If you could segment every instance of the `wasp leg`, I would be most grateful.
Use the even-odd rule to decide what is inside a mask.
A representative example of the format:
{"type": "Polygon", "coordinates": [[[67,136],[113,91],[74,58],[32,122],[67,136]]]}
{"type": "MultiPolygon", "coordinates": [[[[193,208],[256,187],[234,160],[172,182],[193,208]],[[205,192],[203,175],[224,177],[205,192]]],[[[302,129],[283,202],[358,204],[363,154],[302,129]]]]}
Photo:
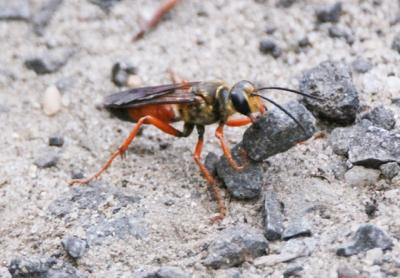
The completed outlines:
{"type": "Polygon", "coordinates": [[[167,0],[155,13],[152,18],[152,19],[142,26],[138,33],[133,37],[132,41],[135,41],[143,37],[145,33],[152,29],[153,28],[159,23],[163,16],[167,13],[177,4],[178,4],[179,0],[167,0]]]}
{"type": "Polygon", "coordinates": [[[212,222],[219,221],[223,219],[225,217],[226,213],[226,208],[222,197],[221,192],[215,180],[201,161],[200,157],[201,155],[204,139],[204,126],[197,126],[198,134],[198,140],[195,149],[194,155],[193,157],[196,163],[199,167],[201,171],[206,179],[208,183],[209,187],[212,191],[216,200],[219,212],[219,215],[216,216],[211,219],[212,222]]]}
{"type": "Polygon", "coordinates": [[[252,122],[250,118],[246,117],[240,117],[242,118],[232,119],[228,119],[228,120],[225,124],[228,126],[234,127],[238,127],[246,125],[251,123],[252,122]]]}
{"type": "Polygon", "coordinates": [[[100,169],[100,170],[90,177],[85,179],[75,179],[70,181],[69,184],[71,185],[76,183],[81,184],[87,184],[92,180],[98,178],[111,164],[116,157],[121,156],[125,153],[131,143],[136,136],[140,129],[143,124],[151,124],[155,126],[164,132],[177,137],[186,137],[190,135],[194,127],[194,126],[189,124],[185,124],[183,131],[179,131],[172,126],[152,116],[146,116],[139,119],[127,138],[124,141],[118,149],[118,150],[114,152],[108,160],[100,169]]]}
{"type": "Polygon", "coordinates": [[[224,123],[220,123],[220,124],[216,130],[215,135],[219,140],[225,157],[226,157],[228,162],[232,168],[238,171],[240,171],[244,169],[244,166],[239,166],[235,160],[233,158],[229,147],[225,141],[224,139],[224,135],[223,131],[224,123]]]}

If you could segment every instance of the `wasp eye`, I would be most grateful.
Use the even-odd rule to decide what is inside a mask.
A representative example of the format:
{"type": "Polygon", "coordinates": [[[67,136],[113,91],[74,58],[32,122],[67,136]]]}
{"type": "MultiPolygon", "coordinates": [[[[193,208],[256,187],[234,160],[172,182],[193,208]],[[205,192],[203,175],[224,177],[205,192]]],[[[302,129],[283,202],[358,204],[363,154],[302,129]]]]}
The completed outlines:
{"type": "Polygon", "coordinates": [[[233,88],[230,95],[231,99],[231,100],[236,111],[237,111],[242,114],[247,115],[249,115],[251,112],[248,102],[246,93],[241,89],[235,88],[233,88]]]}

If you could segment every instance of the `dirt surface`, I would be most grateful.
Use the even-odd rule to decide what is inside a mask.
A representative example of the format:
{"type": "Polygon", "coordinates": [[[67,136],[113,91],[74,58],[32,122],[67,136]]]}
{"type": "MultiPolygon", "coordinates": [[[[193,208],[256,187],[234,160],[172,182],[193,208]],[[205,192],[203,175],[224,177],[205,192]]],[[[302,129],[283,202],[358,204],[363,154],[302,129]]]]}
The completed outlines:
{"type": "MultiPolygon", "coordinates": [[[[370,60],[374,68],[364,74],[354,73],[353,77],[362,105],[377,106],[382,104],[393,111],[398,123],[400,115],[400,107],[391,101],[400,96],[400,54],[391,49],[393,37],[400,29],[400,24],[390,25],[399,13],[398,2],[393,0],[371,1],[344,1],[339,24],[349,27],[356,39],[350,46],[344,39],[328,37],[328,29],[333,23],[316,24],[315,12],[321,1],[299,1],[287,8],[277,6],[277,1],[182,1],[157,28],[135,43],[131,42],[132,35],[137,31],[141,17],[147,17],[162,1],[120,1],[107,14],[89,1],[65,0],[52,18],[42,37],[35,35],[30,24],[23,21],[0,21],[0,171],[0,263],[4,271],[12,259],[20,257],[57,257],[70,262],[86,277],[130,277],[165,266],[179,266],[192,277],[231,277],[223,270],[214,270],[203,265],[207,245],[220,229],[246,222],[257,229],[262,229],[262,198],[250,201],[238,201],[224,195],[229,214],[220,224],[210,224],[209,218],[216,212],[216,205],[192,158],[196,135],[183,139],[172,138],[149,126],[131,146],[125,160],[118,159],[100,180],[89,185],[89,189],[73,189],[66,184],[74,171],[88,175],[96,171],[129,132],[132,124],[110,117],[108,113],[96,108],[103,96],[118,90],[110,78],[112,65],[120,60],[133,62],[144,85],[169,83],[167,70],[172,69],[187,80],[208,80],[223,79],[230,83],[245,79],[261,84],[297,88],[302,72],[328,59],[343,60],[350,64],[359,56],[370,60]],[[76,262],[67,256],[61,245],[62,238],[72,235],[87,239],[90,235],[99,236],[97,229],[130,215],[137,222],[124,233],[124,228],[118,226],[108,238],[94,239],[86,253],[76,262]],[[53,74],[38,75],[24,66],[26,57],[43,53],[49,49],[72,49],[74,54],[63,67],[53,74]],[[48,87],[55,84],[60,87],[62,108],[53,116],[47,116],[42,109],[43,96],[48,87]],[[275,39],[283,53],[277,58],[259,52],[259,39],[268,36],[275,39]],[[60,158],[55,167],[39,169],[34,162],[51,152],[60,158]],[[47,140],[54,134],[60,134],[65,140],[63,147],[50,147],[47,140]],[[300,49],[298,41],[307,37],[311,45],[300,49]],[[57,204],[65,210],[62,215],[55,213],[57,204]],[[274,34],[266,35],[265,30],[275,28],[274,34]]],[[[333,153],[327,138],[309,141],[268,159],[264,164],[264,191],[275,191],[285,206],[285,222],[301,216],[310,222],[314,247],[311,255],[270,266],[252,264],[251,260],[238,266],[241,277],[282,277],[282,273],[290,267],[302,265],[301,277],[337,277],[337,268],[347,266],[359,272],[362,277],[400,276],[399,246],[400,232],[399,184],[381,179],[373,186],[351,186],[345,183],[346,159],[333,153]],[[376,224],[393,238],[394,247],[383,254],[381,264],[369,263],[365,253],[346,258],[337,256],[336,249],[349,241],[359,225],[367,222],[376,224]],[[375,217],[370,219],[365,212],[365,204],[375,198],[380,206],[375,217]]],[[[210,150],[220,155],[221,151],[213,134],[216,125],[207,128],[203,159],[210,150]]],[[[226,136],[232,146],[240,141],[245,128],[226,128],[226,136]]],[[[278,254],[286,241],[270,242],[270,254],[278,254]]],[[[295,97],[280,93],[270,93],[274,99],[283,103],[295,97]]],[[[32,14],[40,6],[41,1],[31,1],[32,14]]]]}

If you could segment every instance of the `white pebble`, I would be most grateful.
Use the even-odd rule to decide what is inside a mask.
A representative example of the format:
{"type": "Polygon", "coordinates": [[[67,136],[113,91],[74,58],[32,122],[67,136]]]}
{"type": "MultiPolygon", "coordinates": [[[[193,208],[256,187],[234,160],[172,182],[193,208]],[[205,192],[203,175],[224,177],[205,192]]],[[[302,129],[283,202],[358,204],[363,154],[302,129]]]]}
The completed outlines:
{"type": "Polygon", "coordinates": [[[52,116],[59,112],[61,108],[61,95],[57,87],[53,85],[49,87],[45,91],[42,104],[44,113],[49,116],[52,116]]]}

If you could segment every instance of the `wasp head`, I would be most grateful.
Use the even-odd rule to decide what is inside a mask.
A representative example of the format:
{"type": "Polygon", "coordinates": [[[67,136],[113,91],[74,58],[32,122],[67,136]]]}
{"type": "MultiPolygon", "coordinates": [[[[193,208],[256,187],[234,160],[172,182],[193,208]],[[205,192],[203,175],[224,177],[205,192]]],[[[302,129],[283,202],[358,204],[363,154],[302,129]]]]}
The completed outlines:
{"type": "Polygon", "coordinates": [[[242,80],[235,84],[230,91],[230,99],[235,110],[240,113],[249,117],[250,117],[253,122],[257,120],[261,114],[265,113],[265,107],[260,97],[253,94],[257,91],[255,86],[250,82],[245,80],[242,80]]]}

